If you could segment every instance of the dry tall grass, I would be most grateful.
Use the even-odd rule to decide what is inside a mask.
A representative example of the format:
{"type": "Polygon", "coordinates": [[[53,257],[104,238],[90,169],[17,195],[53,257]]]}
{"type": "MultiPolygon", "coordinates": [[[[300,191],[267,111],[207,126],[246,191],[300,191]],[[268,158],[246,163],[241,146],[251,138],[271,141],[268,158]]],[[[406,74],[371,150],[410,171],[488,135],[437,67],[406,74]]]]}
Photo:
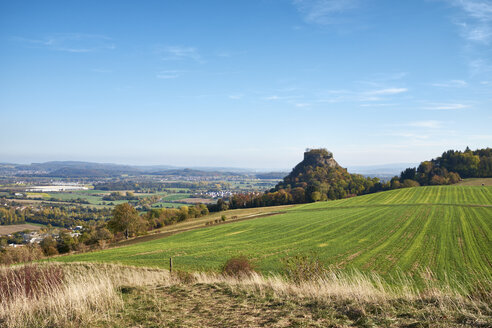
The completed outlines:
{"type": "Polygon", "coordinates": [[[482,282],[480,287],[477,286],[478,293],[462,288],[451,287],[445,284],[438,285],[433,281],[429,280],[425,288],[418,288],[414,281],[407,277],[400,277],[398,282],[389,283],[376,274],[364,274],[355,270],[349,273],[341,271],[332,271],[326,272],[319,276],[307,281],[293,282],[287,280],[281,276],[272,276],[266,277],[254,272],[239,277],[219,274],[199,273],[194,274],[197,283],[224,283],[230,286],[243,289],[248,289],[256,293],[264,294],[266,292],[271,292],[280,297],[308,298],[316,300],[328,301],[348,299],[362,303],[373,303],[384,304],[396,299],[403,299],[410,302],[431,299],[438,303],[446,310],[457,310],[471,304],[492,311],[492,291],[490,282],[482,282]]]}
{"type": "Polygon", "coordinates": [[[480,293],[472,293],[445,286],[437,286],[431,282],[423,291],[416,288],[411,279],[401,278],[398,284],[389,284],[376,275],[370,275],[359,273],[328,272],[308,281],[290,282],[279,276],[263,276],[254,272],[243,276],[227,276],[219,274],[197,273],[184,275],[177,272],[170,275],[167,270],[154,269],[107,264],[38,264],[34,270],[40,270],[47,274],[61,269],[63,273],[63,282],[46,284],[29,292],[21,285],[27,283],[22,277],[22,272],[26,270],[26,266],[8,267],[0,267],[0,280],[17,274],[16,279],[12,279],[0,289],[0,326],[13,327],[69,327],[92,326],[111,321],[117,313],[125,310],[121,290],[133,287],[149,287],[149,292],[163,286],[205,284],[220,284],[229,286],[232,290],[245,291],[257,295],[270,295],[284,299],[308,299],[338,305],[348,301],[359,305],[362,312],[368,305],[375,305],[382,309],[390,309],[397,304],[416,304],[415,308],[432,303],[442,316],[461,315],[472,320],[476,314],[488,316],[492,313],[490,282],[483,283],[480,293]]]}
{"type": "Polygon", "coordinates": [[[70,264],[72,265],[52,263],[12,267],[0,267],[0,279],[4,280],[3,287],[0,291],[0,326],[13,327],[78,327],[82,325],[89,326],[94,322],[108,319],[118,310],[122,308],[123,304],[118,288],[122,286],[141,286],[160,283],[168,280],[169,276],[168,272],[142,268],[126,267],[114,265],[70,264]],[[42,272],[42,274],[37,274],[37,278],[43,275],[46,281],[52,279],[48,275],[57,271],[48,269],[58,268],[63,270],[63,281],[57,284],[51,283],[41,285],[34,281],[35,276],[26,272],[42,272]],[[38,284],[38,289],[25,289],[26,284],[38,284]],[[15,279],[7,279],[14,276],[18,277],[15,279]]]}

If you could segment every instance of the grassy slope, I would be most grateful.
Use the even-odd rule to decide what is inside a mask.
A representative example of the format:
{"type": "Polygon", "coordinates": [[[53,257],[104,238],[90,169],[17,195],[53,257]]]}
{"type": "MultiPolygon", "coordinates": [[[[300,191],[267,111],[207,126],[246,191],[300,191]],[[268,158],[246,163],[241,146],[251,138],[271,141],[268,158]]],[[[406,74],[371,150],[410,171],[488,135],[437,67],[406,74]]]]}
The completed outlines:
{"type": "Polygon", "coordinates": [[[382,274],[394,273],[400,270],[411,273],[428,267],[442,279],[445,274],[469,275],[473,271],[492,277],[492,187],[439,186],[396,190],[343,200],[302,205],[290,209],[284,214],[186,232],[166,238],[115,249],[57,258],[61,261],[114,261],[126,264],[167,267],[169,257],[173,256],[176,267],[188,270],[217,270],[225,260],[238,254],[244,254],[254,259],[259,269],[264,272],[281,270],[281,259],[288,255],[315,252],[324,263],[342,268],[353,267],[365,271],[373,270],[382,274]]]}

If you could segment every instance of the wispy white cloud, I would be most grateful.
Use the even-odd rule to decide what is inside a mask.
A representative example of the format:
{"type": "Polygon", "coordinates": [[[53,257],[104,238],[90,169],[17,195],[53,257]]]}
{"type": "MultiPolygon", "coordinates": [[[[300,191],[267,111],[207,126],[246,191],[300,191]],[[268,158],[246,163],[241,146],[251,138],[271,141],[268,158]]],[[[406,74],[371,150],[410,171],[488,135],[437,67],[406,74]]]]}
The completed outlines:
{"type": "Polygon", "coordinates": [[[174,79],[179,77],[179,75],[175,74],[158,74],[157,73],[156,78],[161,79],[174,79]]]}
{"type": "Polygon", "coordinates": [[[407,124],[408,126],[422,128],[437,129],[442,127],[443,122],[434,120],[429,120],[425,121],[421,121],[411,122],[407,124]]]}
{"type": "Polygon", "coordinates": [[[15,37],[16,40],[32,47],[36,47],[45,48],[50,50],[74,53],[85,53],[98,51],[115,49],[115,46],[111,38],[101,35],[96,35],[76,33],[70,33],[66,34],[56,34],[37,39],[33,39],[21,37],[15,37]]]}
{"type": "Polygon", "coordinates": [[[271,101],[290,100],[295,99],[302,98],[302,97],[294,95],[281,95],[283,96],[275,95],[269,95],[271,96],[266,96],[260,99],[264,100],[271,101]]]}
{"type": "Polygon", "coordinates": [[[349,100],[353,101],[370,102],[379,102],[384,100],[384,98],[379,96],[369,96],[365,94],[364,94],[360,96],[356,96],[355,98],[349,100]]]}
{"type": "Polygon", "coordinates": [[[406,88],[384,88],[386,89],[382,89],[370,91],[366,92],[366,94],[371,95],[390,95],[402,93],[406,92],[409,90],[406,88]]]}
{"type": "Polygon", "coordinates": [[[350,91],[343,89],[332,89],[324,91],[325,93],[330,94],[346,94],[350,92],[350,91]]]}
{"type": "Polygon", "coordinates": [[[424,109],[431,110],[456,110],[468,108],[471,106],[459,103],[447,103],[445,104],[431,104],[430,106],[424,107],[424,109]]]}
{"type": "Polygon", "coordinates": [[[397,72],[393,73],[378,73],[371,76],[362,80],[354,81],[358,84],[369,86],[375,88],[382,88],[395,83],[395,81],[403,80],[404,78],[408,76],[408,72],[397,72]]]}
{"type": "Polygon", "coordinates": [[[483,59],[475,59],[470,61],[469,61],[468,65],[471,73],[473,75],[479,75],[485,73],[492,72],[492,65],[485,60],[483,59]]]}
{"type": "Polygon", "coordinates": [[[363,103],[365,104],[360,104],[360,107],[395,107],[400,105],[396,103],[363,103]]]}
{"type": "Polygon", "coordinates": [[[180,77],[182,72],[184,71],[172,70],[167,70],[163,71],[160,71],[156,76],[156,78],[161,79],[174,79],[180,77]]]}
{"type": "Polygon", "coordinates": [[[234,100],[239,100],[243,98],[245,96],[242,94],[231,94],[233,95],[229,95],[228,98],[234,100]]]}
{"type": "Polygon", "coordinates": [[[454,5],[461,9],[464,14],[457,23],[462,30],[463,35],[468,41],[483,43],[489,43],[492,39],[492,1],[488,0],[448,0],[454,5]]]}
{"type": "MultiPolygon", "coordinates": [[[[357,103],[362,107],[382,107],[397,106],[398,98],[402,97],[406,98],[410,97],[402,94],[409,92],[409,89],[386,83],[379,83],[376,86],[360,88],[348,89],[343,88],[337,89],[317,89],[297,87],[291,87],[284,89],[279,89],[271,90],[269,94],[265,94],[260,97],[261,100],[273,102],[274,101],[282,102],[299,107],[313,106],[315,108],[319,108],[319,106],[328,106],[328,104],[341,103],[357,103]]],[[[399,74],[392,78],[401,78],[406,74],[399,74]]]]}
{"type": "Polygon", "coordinates": [[[471,17],[481,20],[489,21],[492,20],[492,2],[489,0],[455,0],[454,2],[458,5],[462,7],[471,17]]]}
{"type": "Polygon", "coordinates": [[[301,14],[304,20],[308,23],[324,25],[332,24],[336,22],[336,15],[358,7],[360,1],[356,0],[294,0],[293,3],[301,14]]]}
{"type": "Polygon", "coordinates": [[[490,63],[489,48],[492,41],[492,0],[442,0],[459,9],[457,14],[452,19],[459,28],[461,36],[467,42],[464,48],[471,76],[490,74],[492,67],[490,63]]]}
{"type": "Polygon", "coordinates": [[[187,46],[167,46],[158,50],[163,54],[162,60],[193,60],[197,62],[203,62],[202,57],[196,48],[187,46]]]}
{"type": "Polygon", "coordinates": [[[468,39],[474,41],[483,42],[488,43],[489,41],[492,37],[492,30],[489,26],[485,25],[482,26],[476,27],[475,27],[468,29],[467,36],[468,39]]]}
{"type": "Polygon", "coordinates": [[[469,84],[466,81],[462,80],[452,80],[448,81],[435,83],[433,83],[430,85],[437,87],[451,87],[449,88],[455,87],[453,88],[460,87],[465,87],[469,84]]]}

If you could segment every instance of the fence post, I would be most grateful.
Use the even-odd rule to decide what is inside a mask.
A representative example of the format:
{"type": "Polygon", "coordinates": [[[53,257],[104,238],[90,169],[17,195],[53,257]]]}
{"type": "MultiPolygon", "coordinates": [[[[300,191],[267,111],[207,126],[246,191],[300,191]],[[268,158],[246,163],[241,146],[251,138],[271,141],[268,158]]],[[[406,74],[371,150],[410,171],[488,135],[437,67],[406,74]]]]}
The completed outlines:
{"type": "Polygon", "coordinates": [[[172,257],[170,257],[169,262],[169,270],[171,274],[172,272],[173,262],[172,261],[172,257]]]}

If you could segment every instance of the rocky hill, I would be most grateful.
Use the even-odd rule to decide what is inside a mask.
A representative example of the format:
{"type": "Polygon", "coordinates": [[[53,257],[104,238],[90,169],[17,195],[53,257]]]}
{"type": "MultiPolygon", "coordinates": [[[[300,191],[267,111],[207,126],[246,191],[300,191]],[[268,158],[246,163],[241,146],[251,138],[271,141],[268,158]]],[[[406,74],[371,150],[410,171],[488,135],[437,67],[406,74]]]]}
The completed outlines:
{"type": "Polygon", "coordinates": [[[308,177],[310,173],[320,168],[324,168],[330,171],[337,171],[343,168],[337,163],[333,157],[333,153],[325,149],[307,149],[304,155],[304,160],[297,164],[291,172],[291,173],[286,176],[283,181],[277,185],[276,189],[284,189],[290,185],[292,186],[303,182],[308,182],[306,178],[308,177]]]}
{"type": "Polygon", "coordinates": [[[337,163],[332,153],[323,148],[321,149],[308,149],[304,154],[304,159],[294,168],[290,174],[285,177],[283,181],[277,184],[274,191],[287,190],[287,191],[296,189],[295,194],[299,193],[301,187],[304,192],[305,200],[310,201],[345,198],[350,195],[355,195],[364,193],[374,188],[375,184],[380,183],[375,179],[369,179],[357,174],[351,174],[337,163]]]}
{"type": "MultiPolygon", "coordinates": [[[[321,149],[308,149],[304,154],[304,159],[279,183],[270,191],[260,195],[254,193],[246,194],[236,194],[231,197],[228,204],[230,208],[256,207],[304,203],[330,199],[333,200],[383,190],[384,186],[381,183],[378,178],[367,178],[361,175],[348,173],[347,169],[340,166],[334,158],[333,153],[323,148],[321,149]]],[[[221,210],[218,208],[209,208],[210,211],[221,210]]]]}

